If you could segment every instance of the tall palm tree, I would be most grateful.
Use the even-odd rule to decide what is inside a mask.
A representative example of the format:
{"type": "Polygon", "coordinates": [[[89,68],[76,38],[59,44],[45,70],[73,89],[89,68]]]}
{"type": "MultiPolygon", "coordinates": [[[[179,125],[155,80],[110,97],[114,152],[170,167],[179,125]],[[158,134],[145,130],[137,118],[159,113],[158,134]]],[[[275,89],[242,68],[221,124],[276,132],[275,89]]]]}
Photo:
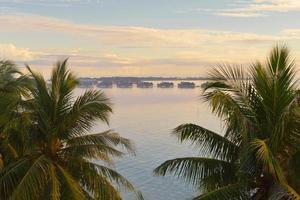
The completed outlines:
{"type": "Polygon", "coordinates": [[[40,74],[33,71],[28,67],[34,86],[31,90],[31,98],[27,98],[23,104],[21,113],[29,116],[30,122],[25,129],[26,142],[23,149],[23,156],[11,163],[2,170],[0,175],[0,193],[1,199],[22,200],[47,199],[56,200],[60,199],[73,200],[94,199],[105,200],[109,199],[114,200],[122,199],[117,185],[127,190],[135,192],[139,198],[143,197],[134,189],[133,185],[117,172],[109,167],[112,162],[111,157],[120,157],[124,155],[123,150],[133,153],[133,147],[129,140],[122,137],[110,130],[101,133],[93,134],[88,134],[92,127],[98,120],[108,124],[109,115],[112,111],[109,100],[101,91],[93,90],[88,90],[76,99],[74,95],[74,90],[78,84],[78,79],[67,68],[67,59],[62,62],[58,62],[53,70],[49,84],[40,74]]]}
{"type": "Polygon", "coordinates": [[[199,147],[204,157],[187,157],[168,160],[154,170],[157,175],[173,174],[197,186],[201,194],[194,198],[199,200],[250,199],[260,200],[271,199],[281,200],[290,199],[300,199],[300,175],[299,171],[300,149],[300,110],[299,97],[296,87],[294,67],[294,62],[289,57],[289,50],[285,47],[274,47],[265,65],[257,61],[247,72],[242,66],[220,65],[213,69],[209,75],[213,81],[204,88],[203,98],[210,104],[213,113],[223,120],[225,131],[223,136],[198,125],[192,124],[183,124],[176,128],[173,133],[182,141],[190,141],[199,147]]]}

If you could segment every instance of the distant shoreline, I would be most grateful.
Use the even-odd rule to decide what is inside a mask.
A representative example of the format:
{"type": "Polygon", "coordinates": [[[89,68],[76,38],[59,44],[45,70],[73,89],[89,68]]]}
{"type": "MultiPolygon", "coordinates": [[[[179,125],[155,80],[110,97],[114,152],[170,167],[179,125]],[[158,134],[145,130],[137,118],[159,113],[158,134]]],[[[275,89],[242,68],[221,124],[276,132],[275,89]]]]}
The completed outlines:
{"type": "Polygon", "coordinates": [[[123,76],[125,77],[120,76],[116,76],[114,77],[81,77],[78,79],[83,80],[88,80],[107,81],[119,81],[121,80],[126,81],[130,81],[134,82],[139,81],[167,81],[165,80],[172,81],[180,81],[189,80],[193,81],[200,80],[213,80],[207,77],[145,77],[123,76]]]}

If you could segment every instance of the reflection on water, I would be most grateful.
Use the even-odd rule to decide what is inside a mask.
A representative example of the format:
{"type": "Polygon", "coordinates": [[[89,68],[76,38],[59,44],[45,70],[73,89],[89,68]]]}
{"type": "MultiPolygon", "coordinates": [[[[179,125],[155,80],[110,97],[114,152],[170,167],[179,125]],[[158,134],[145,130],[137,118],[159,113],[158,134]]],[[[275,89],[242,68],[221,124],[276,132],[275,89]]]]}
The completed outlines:
{"type": "MultiPolygon", "coordinates": [[[[170,135],[171,130],[180,124],[190,122],[198,124],[218,132],[220,128],[219,122],[210,112],[206,104],[201,102],[199,96],[201,93],[201,88],[191,89],[180,89],[176,88],[168,89],[153,88],[143,89],[137,88],[125,89],[113,88],[104,90],[107,95],[112,99],[113,103],[114,114],[111,116],[110,127],[118,132],[124,137],[131,139],[135,143],[136,149],[136,156],[128,156],[116,161],[115,167],[120,173],[126,177],[143,193],[145,200],[172,200],[191,199],[196,193],[192,186],[185,183],[173,177],[162,178],[153,176],[153,169],[166,160],[178,157],[199,155],[199,151],[188,144],[180,144],[176,138],[170,135]]],[[[100,125],[96,127],[95,131],[105,130],[107,127],[100,125]]],[[[129,194],[124,194],[126,200],[130,200],[134,198],[129,194]]],[[[84,91],[79,88],[80,92],[84,91]]]]}

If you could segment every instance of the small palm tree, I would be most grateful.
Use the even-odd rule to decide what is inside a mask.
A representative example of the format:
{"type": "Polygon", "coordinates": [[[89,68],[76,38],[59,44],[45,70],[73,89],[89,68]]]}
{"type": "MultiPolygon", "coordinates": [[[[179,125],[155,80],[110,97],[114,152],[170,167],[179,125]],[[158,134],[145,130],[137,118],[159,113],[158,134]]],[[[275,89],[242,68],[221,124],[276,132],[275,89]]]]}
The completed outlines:
{"type": "Polygon", "coordinates": [[[82,199],[117,200],[122,199],[119,190],[114,186],[121,186],[128,190],[136,192],[138,197],[142,198],[140,194],[135,190],[131,183],[118,173],[109,167],[112,162],[111,157],[119,157],[123,155],[122,149],[133,153],[133,147],[129,140],[119,136],[118,134],[110,130],[101,133],[93,134],[88,134],[94,124],[98,120],[108,123],[109,114],[112,112],[109,99],[101,92],[96,90],[88,90],[82,95],[76,98],[74,96],[74,90],[78,84],[78,80],[67,68],[67,59],[62,62],[58,62],[53,70],[49,85],[41,75],[33,71],[28,67],[34,86],[31,90],[31,97],[25,100],[22,107],[21,113],[29,116],[30,121],[25,130],[28,134],[24,134],[26,138],[23,150],[23,156],[8,165],[1,171],[0,184],[0,193],[1,199],[23,200],[44,199],[58,200],[59,199],[72,199],[84,200],[82,199]]]}
{"type": "Polygon", "coordinates": [[[173,174],[197,186],[202,194],[194,198],[199,200],[248,199],[262,200],[269,199],[283,200],[288,199],[299,199],[300,185],[299,163],[300,141],[300,105],[294,79],[295,75],[294,68],[294,62],[289,59],[289,50],[285,47],[276,47],[272,51],[265,66],[259,62],[255,63],[248,72],[239,66],[234,67],[223,65],[217,67],[212,70],[210,77],[213,81],[205,86],[203,98],[210,103],[213,112],[224,121],[225,134],[223,136],[195,124],[183,124],[176,128],[173,133],[182,141],[190,141],[198,146],[202,153],[203,157],[195,157],[179,158],[167,161],[154,170],[157,175],[173,174]]]}

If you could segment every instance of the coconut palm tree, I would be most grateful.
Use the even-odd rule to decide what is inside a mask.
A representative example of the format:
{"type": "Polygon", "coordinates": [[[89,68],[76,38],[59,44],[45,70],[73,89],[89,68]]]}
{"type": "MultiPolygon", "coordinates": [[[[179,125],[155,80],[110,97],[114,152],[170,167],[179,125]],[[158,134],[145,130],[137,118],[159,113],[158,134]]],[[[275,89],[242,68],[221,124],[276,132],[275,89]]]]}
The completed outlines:
{"type": "Polygon", "coordinates": [[[213,81],[205,86],[203,96],[204,100],[208,102],[214,114],[223,120],[225,132],[223,136],[198,125],[192,124],[183,124],[176,128],[172,133],[182,141],[190,141],[201,149],[202,157],[187,157],[168,160],[155,169],[156,175],[172,174],[183,179],[199,188],[200,193],[195,199],[204,200],[253,199],[257,200],[274,199],[280,200],[291,199],[300,199],[300,175],[299,171],[300,149],[300,112],[299,96],[296,89],[295,80],[294,62],[289,57],[289,50],[285,47],[274,47],[266,63],[257,62],[247,71],[241,66],[220,65],[213,69],[209,75],[213,81]]]}
{"type": "MultiPolygon", "coordinates": [[[[22,74],[16,67],[14,63],[5,59],[0,62],[0,111],[1,109],[0,116],[0,170],[7,164],[11,161],[17,159],[20,155],[16,145],[15,144],[12,139],[14,136],[15,140],[18,136],[14,134],[17,126],[18,126],[21,118],[26,118],[26,116],[20,116],[18,111],[19,107],[22,103],[22,97],[28,96],[29,91],[31,83],[27,76],[22,74]]],[[[21,137],[18,138],[21,139],[21,137]]]]}
{"type": "Polygon", "coordinates": [[[109,115],[112,111],[109,100],[101,91],[95,90],[88,90],[83,94],[77,97],[74,96],[74,90],[78,84],[78,79],[67,68],[67,59],[62,62],[58,62],[52,72],[51,78],[48,84],[42,75],[33,71],[28,67],[34,86],[31,90],[31,98],[27,98],[23,103],[21,113],[29,116],[30,122],[23,131],[27,132],[25,145],[23,149],[23,155],[14,162],[12,162],[1,171],[0,182],[0,193],[1,199],[22,200],[47,199],[56,200],[60,199],[73,200],[94,199],[105,200],[109,199],[114,200],[122,199],[118,187],[122,187],[127,190],[135,192],[139,198],[143,197],[135,190],[132,184],[116,171],[110,168],[112,161],[111,157],[120,157],[124,155],[123,150],[133,153],[133,147],[129,140],[122,137],[113,131],[109,130],[101,133],[93,134],[89,134],[94,124],[98,121],[108,123],[109,115]]]}

